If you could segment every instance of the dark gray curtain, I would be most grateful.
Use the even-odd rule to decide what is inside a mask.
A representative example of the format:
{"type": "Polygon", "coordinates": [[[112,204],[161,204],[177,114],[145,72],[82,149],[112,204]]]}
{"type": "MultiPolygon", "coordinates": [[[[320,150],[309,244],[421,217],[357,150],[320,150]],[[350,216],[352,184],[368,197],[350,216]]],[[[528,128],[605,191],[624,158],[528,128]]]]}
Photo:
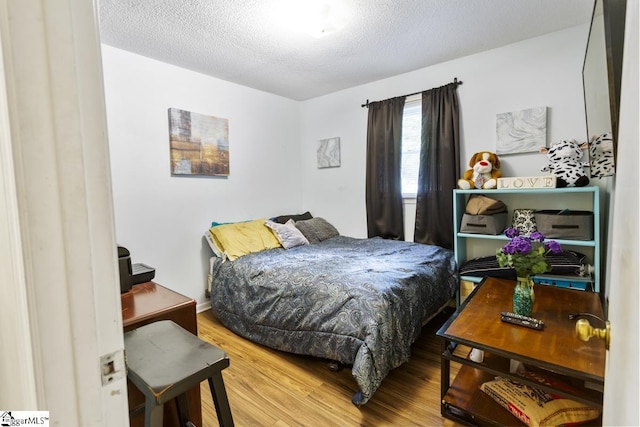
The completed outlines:
{"type": "Polygon", "coordinates": [[[449,249],[453,249],[453,189],[456,189],[460,155],[459,140],[459,107],[457,95],[457,83],[453,83],[422,92],[422,125],[421,148],[416,205],[416,215],[414,235],[414,242],[438,245],[449,249]]]}
{"type": "Polygon", "coordinates": [[[405,100],[404,96],[368,104],[368,111],[366,183],[366,201],[368,237],[380,237],[399,240],[404,240],[403,205],[401,186],[401,157],[402,119],[405,100]]]}

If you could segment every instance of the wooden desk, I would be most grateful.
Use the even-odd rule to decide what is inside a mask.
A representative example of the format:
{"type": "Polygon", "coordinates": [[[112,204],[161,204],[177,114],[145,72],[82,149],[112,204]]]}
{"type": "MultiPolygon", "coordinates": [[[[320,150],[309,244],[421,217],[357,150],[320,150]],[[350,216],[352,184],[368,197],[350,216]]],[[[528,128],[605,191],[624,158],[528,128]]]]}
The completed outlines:
{"type": "MultiPolygon", "coordinates": [[[[153,282],[148,282],[132,286],[131,290],[121,295],[121,299],[124,333],[146,324],[161,320],[170,320],[197,336],[196,304],[195,300],[191,299],[153,282]]],[[[188,393],[189,408],[193,423],[197,426],[202,426],[202,420],[200,386],[192,388],[188,393]]],[[[134,408],[144,402],[144,397],[134,385],[128,381],[128,387],[129,409],[134,408]]],[[[174,402],[165,406],[164,413],[164,426],[179,426],[174,402]]],[[[130,420],[131,426],[144,426],[144,416],[135,416],[130,420]]]]}
{"type": "MultiPolygon", "coordinates": [[[[602,388],[604,384],[605,350],[604,341],[593,338],[587,342],[580,341],[575,335],[575,320],[569,320],[569,313],[586,312],[604,318],[599,293],[541,285],[535,285],[535,299],[532,317],[545,321],[545,329],[540,331],[500,322],[500,311],[512,311],[512,296],[515,285],[514,281],[493,278],[487,278],[472,293],[437,333],[443,340],[441,367],[441,412],[443,416],[466,424],[497,425],[525,425],[480,390],[478,386],[498,375],[540,388],[540,384],[509,374],[509,361],[513,359],[554,374],[584,384],[588,382],[602,388]],[[485,351],[484,361],[477,363],[461,355],[455,355],[454,348],[458,344],[485,351]],[[451,385],[450,381],[450,361],[461,364],[459,371],[451,385]]],[[[566,392],[550,387],[558,395],[602,408],[602,393],[589,388],[576,388],[576,392],[566,392]]]]}

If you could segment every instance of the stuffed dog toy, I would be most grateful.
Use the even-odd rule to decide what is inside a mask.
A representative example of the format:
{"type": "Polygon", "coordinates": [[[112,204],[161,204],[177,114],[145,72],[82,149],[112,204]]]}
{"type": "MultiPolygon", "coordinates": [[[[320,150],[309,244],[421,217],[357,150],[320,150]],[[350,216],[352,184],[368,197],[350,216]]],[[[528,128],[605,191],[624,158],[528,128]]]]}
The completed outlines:
{"type": "Polygon", "coordinates": [[[493,189],[497,187],[497,179],[502,176],[500,169],[500,160],[496,154],[488,151],[475,153],[471,158],[469,164],[470,168],[463,173],[463,178],[458,180],[458,187],[461,189],[493,189]]]}

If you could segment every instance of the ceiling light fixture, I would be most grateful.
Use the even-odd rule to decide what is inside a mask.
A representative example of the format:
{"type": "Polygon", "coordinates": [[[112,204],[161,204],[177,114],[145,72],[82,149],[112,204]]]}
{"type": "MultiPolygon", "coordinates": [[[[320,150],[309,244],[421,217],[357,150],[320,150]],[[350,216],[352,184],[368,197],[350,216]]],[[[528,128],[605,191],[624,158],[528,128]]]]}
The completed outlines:
{"type": "Polygon", "coordinates": [[[322,37],[342,29],[343,23],[336,11],[328,4],[320,4],[318,8],[309,15],[309,25],[306,31],[307,33],[316,38],[322,37]]]}
{"type": "Polygon", "coordinates": [[[317,39],[340,30],[344,25],[344,20],[338,6],[326,0],[303,1],[297,0],[283,1],[280,5],[280,10],[276,13],[280,22],[287,27],[303,32],[317,39]]]}

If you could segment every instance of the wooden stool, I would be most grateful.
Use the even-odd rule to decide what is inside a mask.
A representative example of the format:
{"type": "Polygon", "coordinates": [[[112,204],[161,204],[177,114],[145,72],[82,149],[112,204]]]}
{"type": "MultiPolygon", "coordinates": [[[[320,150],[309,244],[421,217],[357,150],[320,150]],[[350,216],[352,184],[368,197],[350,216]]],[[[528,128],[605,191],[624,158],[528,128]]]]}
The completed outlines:
{"type": "MultiPolygon", "coordinates": [[[[193,425],[189,420],[186,391],[208,379],[220,427],[233,427],[233,421],[221,372],[230,365],[227,354],[222,350],[200,339],[171,321],[166,320],[155,322],[125,333],[124,340],[128,378],[145,396],[144,412],[145,416],[145,427],[161,427],[163,420],[163,405],[175,397],[181,426],[193,425]]],[[[138,413],[143,408],[138,408],[132,413],[138,413]]]]}

